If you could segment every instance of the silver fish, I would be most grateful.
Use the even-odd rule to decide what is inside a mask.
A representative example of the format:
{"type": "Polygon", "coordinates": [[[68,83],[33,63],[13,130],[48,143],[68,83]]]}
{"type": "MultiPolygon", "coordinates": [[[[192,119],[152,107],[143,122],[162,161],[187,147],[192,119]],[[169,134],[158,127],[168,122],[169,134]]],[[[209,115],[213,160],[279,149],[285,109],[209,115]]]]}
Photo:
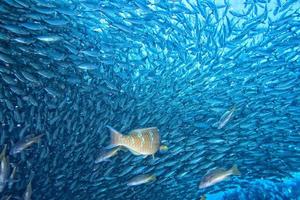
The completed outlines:
{"type": "Polygon", "coordinates": [[[29,147],[35,143],[38,143],[40,140],[43,135],[44,137],[44,134],[40,134],[40,135],[33,137],[27,137],[24,139],[20,141],[13,145],[10,151],[10,155],[13,155],[21,152],[25,149],[29,147]]]}
{"type": "Polygon", "coordinates": [[[128,181],[127,185],[130,186],[135,186],[147,183],[152,182],[156,180],[156,176],[151,174],[142,174],[144,175],[139,175],[135,177],[128,181]]]}
{"type": "Polygon", "coordinates": [[[218,129],[220,129],[224,127],[229,121],[232,117],[235,110],[236,110],[235,105],[231,110],[224,113],[218,123],[218,129]]]}

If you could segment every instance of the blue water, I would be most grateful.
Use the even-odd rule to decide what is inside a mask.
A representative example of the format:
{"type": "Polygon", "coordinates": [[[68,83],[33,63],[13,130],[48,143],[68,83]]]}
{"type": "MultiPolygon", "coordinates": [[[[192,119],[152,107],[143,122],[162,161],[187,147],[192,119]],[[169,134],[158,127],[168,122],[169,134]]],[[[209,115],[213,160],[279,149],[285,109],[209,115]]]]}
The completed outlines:
{"type": "Polygon", "coordinates": [[[300,58],[300,2],[295,0],[251,0],[239,1],[227,0],[221,1],[201,0],[121,0],[117,1],[73,0],[2,0],[0,7],[0,150],[7,149],[0,157],[0,200],[17,199],[61,200],[78,199],[90,200],[99,199],[171,200],[194,199],[238,199],[245,200],[300,199],[300,58]],[[161,149],[153,155],[146,156],[136,155],[124,147],[109,158],[97,163],[97,159],[110,149],[110,135],[107,125],[127,136],[134,129],[155,127],[159,129],[161,149]],[[213,170],[227,171],[234,165],[238,166],[241,175],[230,174],[227,178],[206,188],[198,187],[213,170]],[[156,179],[137,186],[130,186],[131,179],[145,173],[156,179]],[[13,150],[25,142],[29,145],[16,154],[13,150]],[[27,141],[41,134],[41,138],[31,143],[27,141]]]}

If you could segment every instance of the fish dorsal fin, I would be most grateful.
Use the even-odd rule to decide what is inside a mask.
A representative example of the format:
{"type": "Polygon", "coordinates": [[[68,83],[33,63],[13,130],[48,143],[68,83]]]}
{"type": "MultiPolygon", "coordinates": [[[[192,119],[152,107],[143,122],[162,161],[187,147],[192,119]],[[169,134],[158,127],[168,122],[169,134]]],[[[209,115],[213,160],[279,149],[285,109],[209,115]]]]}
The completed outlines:
{"type": "Polygon", "coordinates": [[[121,148],[119,150],[126,152],[128,151],[128,149],[124,147],[120,146],[119,148],[121,148]]]}
{"type": "Polygon", "coordinates": [[[131,130],[128,135],[141,133],[142,134],[146,132],[147,133],[149,131],[153,131],[154,133],[157,129],[157,127],[149,127],[147,128],[142,128],[131,130]]]}
{"type": "Polygon", "coordinates": [[[129,135],[135,135],[139,133],[143,133],[141,131],[141,129],[133,129],[135,130],[131,130],[128,134],[129,135]]]}

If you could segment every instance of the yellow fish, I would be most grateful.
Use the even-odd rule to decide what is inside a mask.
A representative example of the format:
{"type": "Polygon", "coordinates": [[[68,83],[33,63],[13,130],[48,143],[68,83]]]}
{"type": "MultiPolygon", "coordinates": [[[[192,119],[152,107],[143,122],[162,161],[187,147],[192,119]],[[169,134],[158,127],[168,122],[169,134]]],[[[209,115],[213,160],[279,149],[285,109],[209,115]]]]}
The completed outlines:
{"type": "Polygon", "coordinates": [[[153,127],[147,128],[137,129],[130,131],[128,135],[124,135],[109,126],[107,126],[109,129],[111,133],[111,146],[113,147],[120,146],[124,147],[128,149],[135,155],[153,155],[159,150],[160,144],[160,136],[157,127],[153,127]]]}
{"type": "Polygon", "coordinates": [[[165,152],[169,150],[167,149],[169,149],[167,145],[161,145],[159,149],[160,151],[161,152],[165,152]]]}

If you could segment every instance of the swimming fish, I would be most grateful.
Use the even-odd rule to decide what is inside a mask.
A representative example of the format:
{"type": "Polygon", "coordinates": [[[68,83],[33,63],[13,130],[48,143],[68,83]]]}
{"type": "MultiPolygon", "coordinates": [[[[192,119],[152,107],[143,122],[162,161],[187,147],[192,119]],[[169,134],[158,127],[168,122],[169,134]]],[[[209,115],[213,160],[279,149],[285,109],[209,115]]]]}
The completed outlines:
{"type": "Polygon", "coordinates": [[[238,170],[237,165],[233,165],[233,167],[232,168],[228,170],[221,168],[215,169],[211,171],[210,171],[205,175],[204,176],[199,186],[200,189],[206,188],[211,186],[224,180],[228,177],[234,175],[241,175],[240,171],[238,170]]]}
{"type": "Polygon", "coordinates": [[[0,156],[0,162],[1,160],[0,167],[0,193],[3,192],[8,180],[9,172],[9,164],[8,160],[6,156],[6,151],[7,145],[5,145],[0,156]]]}
{"type": "Polygon", "coordinates": [[[117,152],[121,149],[118,147],[116,148],[114,148],[108,151],[103,152],[96,158],[95,163],[99,163],[104,161],[108,161],[109,159],[110,158],[117,154],[117,152]]]}
{"type": "Polygon", "coordinates": [[[31,177],[29,182],[24,193],[23,198],[25,200],[31,200],[32,192],[32,177],[31,177]]]}
{"type": "Polygon", "coordinates": [[[218,129],[220,129],[224,127],[232,117],[235,110],[236,109],[235,106],[234,107],[230,109],[230,111],[225,112],[220,119],[218,123],[218,129]]]}
{"type": "Polygon", "coordinates": [[[61,40],[61,37],[53,35],[48,35],[50,36],[38,36],[37,39],[44,42],[55,42],[61,40]]]}
{"type": "Polygon", "coordinates": [[[135,177],[128,181],[127,185],[130,186],[135,186],[147,183],[152,182],[156,180],[156,176],[151,174],[142,174],[144,175],[139,175],[135,177]]]}
{"type": "MultiPolygon", "coordinates": [[[[12,195],[9,195],[2,197],[1,200],[10,200],[12,197],[12,195]]],[[[16,199],[17,199],[17,198],[16,197],[16,199]]]]}
{"type": "Polygon", "coordinates": [[[14,183],[16,172],[17,167],[15,166],[13,166],[13,170],[10,175],[9,179],[10,181],[8,183],[8,188],[11,189],[14,183]]]}
{"type": "Polygon", "coordinates": [[[37,143],[41,140],[39,139],[45,134],[40,134],[40,135],[33,137],[30,136],[26,137],[22,140],[13,145],[10,151],[10,155],[13,155],[21,152],[25,149],[29,147],[35,143],[37,143]]]}
{"type": "Polygon", "coordinates": [[[98,68],[97,65],[90,63],[83,63],[79,65],[78,66],[79,69],[88,70],[93,70],[98,68]]]}
{"type": "Polygon", "coordinates": [[[111,127],[107,126],[109,129],[111,133],[111,146],[120,146],[125,147],[131,151],[134,155],[153,155],[159,150],[160,144],[160,136],[158,130],[158,128],[154,127],[139,129],[132,130],[128,135],[123,135],[111,127]]]}

